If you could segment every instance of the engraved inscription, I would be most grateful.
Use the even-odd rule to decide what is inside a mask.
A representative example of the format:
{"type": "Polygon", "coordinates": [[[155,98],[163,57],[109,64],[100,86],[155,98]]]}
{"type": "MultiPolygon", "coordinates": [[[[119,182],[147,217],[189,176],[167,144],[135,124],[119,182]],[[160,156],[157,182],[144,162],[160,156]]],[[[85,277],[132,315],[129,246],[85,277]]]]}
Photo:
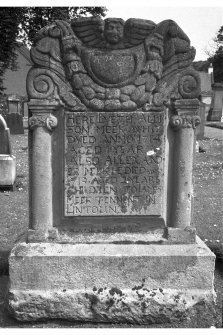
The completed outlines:
{"type": "Polygon", "coordinates": [[[128,113],[120,112],[65,112],[65,134],[64,201],[64,216],[101,216],[146,215],[161,215],[163,175],[163,150],[164,116],[163,112],[132,112],[128,113]]]}

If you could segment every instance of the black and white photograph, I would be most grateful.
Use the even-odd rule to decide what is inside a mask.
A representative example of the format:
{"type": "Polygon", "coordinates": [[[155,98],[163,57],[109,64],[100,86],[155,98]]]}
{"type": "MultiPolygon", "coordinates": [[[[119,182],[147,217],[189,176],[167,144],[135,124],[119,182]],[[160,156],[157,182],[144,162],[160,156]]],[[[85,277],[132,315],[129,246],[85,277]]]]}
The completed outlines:
{"type": "Polygon", "coordinates": [[[0,325],[2,334],[28,329],[64,331],[73,328],[79,331],[137,332],[165,330],[208,329],[210,333],[222,329],[223,281],[223,4],[219,1],[128,1],[87,1],[5,2],[0,6],[0,325]]]}

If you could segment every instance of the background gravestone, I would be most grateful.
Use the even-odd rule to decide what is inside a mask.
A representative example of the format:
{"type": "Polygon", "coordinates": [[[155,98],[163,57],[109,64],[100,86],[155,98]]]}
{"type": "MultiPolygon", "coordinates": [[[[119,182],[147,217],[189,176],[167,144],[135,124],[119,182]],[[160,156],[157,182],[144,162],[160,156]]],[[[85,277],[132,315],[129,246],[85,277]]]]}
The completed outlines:
{"type": "Polygon", "coordinates": [[[10,187],[12,188],[15,181],[16,175],[16,159],[12,154],[11,146],[10,141],[10,132],[4,119],[2,115],[0,115],[0,188],[10,187]]]}
{"type": "Polygon", "coordinates": [[[199,114],[201,121],[196,130],[196,139],[199,140],[203,140],[204,138],[205,122],[206,122],[205,118],[205,114],[206,104],[201,102],[200,105],[199,114]]]}
{"type": "Polygon", "coordinates": [[[8,112],[6,115],[6,121],[10,130],[11,135],[12,134],[24,134],[23,121],[23,113],[24,115],[23,106],[23,99],[20,97],[14,94],[10,95],[9,94],[7,100],[8,106],[8,112]]]}
{"type": "Polygon", "coordinates": [[[0,115],[0,154],[10,155],[11,153],[10,136],[10,132],[4,119],[2,115],[0,115]]]}
{"type": "Polygon", "coordinates": [[[211,107],[208,114],[207,119],[207,121],[219,121],[223,122],[223,83],[215,83],[212,85],[213,89],[213,95],[211,107]]]}
{"type": "MultiPolygon", "coordinates": [[[[30,50],[34,66],[27,76],[27,90],[29,98],[30,202],[30,226],[27,243],[19,243],[12,251],[10,257],[10,293],[9,304],[14,316],[20,320],[35,320],[41,318],[61,318],[73,320],[98,322],[165,323],[175,324],[184,319],[190,320],[199,327],[205,321],[196,315],[208,313],[214,318],[214,291],[213,286],[214,256],[202,241],[197,237],[192,217],[193,197],[192,175],[195,138],[195,129],[200,124],[199,110],[200,78],[191,65],[196,53],[188,37],[174,21],[167,20],[157,24],[149,20],[133,19],[126,20],[118,19],[81,18],[70,22],[58,21],[38,33],[35,46],[30,50]]],[[[211,317],[205,320],[206,327],[214,323],[211,317]]]]}

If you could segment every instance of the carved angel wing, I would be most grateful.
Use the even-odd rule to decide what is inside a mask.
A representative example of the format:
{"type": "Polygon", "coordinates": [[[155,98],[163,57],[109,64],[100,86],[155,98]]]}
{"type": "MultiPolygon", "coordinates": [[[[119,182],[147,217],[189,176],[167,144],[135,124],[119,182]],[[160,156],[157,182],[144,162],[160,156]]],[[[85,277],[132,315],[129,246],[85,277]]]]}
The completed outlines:
{"type": "Polygon", "coordinates": [[[124,30],[125,42],[125,46],[127,47],[136,46],[142,43],[144,39],[150,35],[152,31],[156,28],[156,24],[152,21],[148,20],[129,18],[125,23],[124,30]]]}
{"type": "Polygon", "coordinates": [[[98,47],[102,46],[104,42],[103,33],[104,25],[104,21],[101,19],[97,17],[83,17],[85,18],[80,18],[76,19],[71,22],[71,26],[75,34],[81,41],[84,45],[91,47],[98,47]]]}

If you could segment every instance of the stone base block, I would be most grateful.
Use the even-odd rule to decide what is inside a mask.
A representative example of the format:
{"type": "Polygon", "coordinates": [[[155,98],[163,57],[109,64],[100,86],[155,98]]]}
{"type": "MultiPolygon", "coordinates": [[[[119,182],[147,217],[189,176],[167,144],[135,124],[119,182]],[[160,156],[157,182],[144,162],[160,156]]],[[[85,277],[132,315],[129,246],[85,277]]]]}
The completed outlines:
{"type": "Polygon", "coordinates": [[[180,322],[199,327],[208,327],[214,324],[215,293],[213,287],[215,256],[199,238],[196,244],[166,245],[147,245],[133,244],[129,245],[117,244],[79,244],[74,245],[42,243],[22,243],[15,246],[12,251],[9,260],[10,279],[9,306],[11,312],[18,320],[27,321],[42,319],[63,319],[88,322],[130,323],[143,324],[157,324],[168,323],[173,325],[180,322]]]}

